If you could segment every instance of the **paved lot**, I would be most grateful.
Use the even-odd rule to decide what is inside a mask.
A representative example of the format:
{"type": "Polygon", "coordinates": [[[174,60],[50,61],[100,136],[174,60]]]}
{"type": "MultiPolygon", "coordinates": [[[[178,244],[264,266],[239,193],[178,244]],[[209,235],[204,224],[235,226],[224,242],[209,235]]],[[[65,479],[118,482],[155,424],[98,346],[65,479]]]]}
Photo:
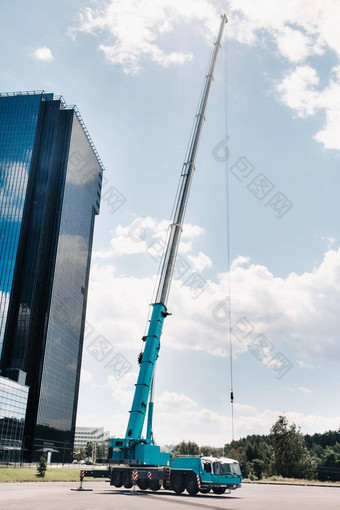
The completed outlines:
{"type": "Polygon", "coordinates": [[[200,494],[195,497],[191,497],[185,493],[179,497],[169,491],[162,490],[156,493],[139,491],[135,492],[113,489],[105,482],[92,482],[86,481],[83,486],[94,490],[90,492],[77,492],[69,490],[78,486],[74,483],[26,483],[0,484],[0,510],[127,510],[132,509],[163,510],[190,509],[215,510],[221,509],[232,510],[332,510],[340,510],[340,488],[267,485],[254,484],[250,485],[246,484],[229,495],[217,496],[213,494],[204,495],[200,494]]]}

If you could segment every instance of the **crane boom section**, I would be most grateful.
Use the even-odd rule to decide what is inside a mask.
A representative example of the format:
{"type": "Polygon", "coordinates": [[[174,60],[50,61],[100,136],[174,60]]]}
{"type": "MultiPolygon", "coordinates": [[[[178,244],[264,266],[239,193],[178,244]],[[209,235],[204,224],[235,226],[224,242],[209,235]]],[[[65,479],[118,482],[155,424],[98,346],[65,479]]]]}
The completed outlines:
{"type": "Polygon", "coordinates": [[[213,77],[218,52],[221,46],[221,41],[225,24],[227,21],[226,15],[222,15],[217,38],[214,47],[209,67],[208,72],[205,78],[204,87],[198,110],[190,143],[187,157],[182,168],[180,189],[173,219],[170,225],[170,234],[163,261],[156,297],[156,303],[163,303],[166,307],[173,273],[179,244],[192,180],[195,169],[195,163],[201,135],[203,124],[205,120],[205,114],[213,77]]]}
{"type": "Polygon", "coordinates": [[[222,15],[217,38],[213,50],[207,74],[205,78],[204,87],[194,125],[193,133],[190,141],[188,155],[182,169],[179,193],[175,209],[174,216],[170,225],[170,233],[164,257],[157,290],[155,304],[154,302],[148,333],[144,339],[146,343],[143,354],[125,438],[124,445],[137,443],[141,440],[154,369],[160,347],[160,340],[164,319],[168,315],[166,307],[175,263],[182,230],[187,203],[195,166],[196,157],[202,129],[205,119],[205,115],[210,89],[212,84],[217,55],[220,48],[224,27],[227,20],[226,15],[222,15]]]}

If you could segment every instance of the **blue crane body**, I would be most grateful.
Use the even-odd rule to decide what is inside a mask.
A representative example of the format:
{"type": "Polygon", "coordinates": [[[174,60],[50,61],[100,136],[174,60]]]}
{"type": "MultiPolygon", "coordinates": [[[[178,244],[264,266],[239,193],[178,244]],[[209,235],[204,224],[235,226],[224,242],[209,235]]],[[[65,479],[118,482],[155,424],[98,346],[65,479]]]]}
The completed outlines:
{"type": "Polygon", "coordinates": [[[145,338],[145,347],[141,363],[125,438],[123,439],[110,438],[110,446],[112,449],[112,459],[120,461],[127,461],[131,464],[156,465],[170,465],[171,455],[167,453],[160,452],[160,447],[153,444],[151,436],[153,407],[153,402],[149,402],[148,419],[148,428],[147,439],[142,439],[142,434],[155,365],[160,347],[160,340],[165,317],[168,315],[166,306],[161,303],[154,303],[147,336],[145,338]]]}
{"type": "MultiPolygon", "coordinates": [[[[162,481],[164,488],[172,488],[178,495],[186,488],[190,494],[196,494],[199,490],[207,492],[212,488],[216,494],[222,494],[225,490],[238,487],[242,479],[239,469],[224,471],[220,461],[215,458],[215,463],[209,459],[204,463],[200,457],[178,457],[174,459],[171,453],[161,452],[160,447],[153,442],[152,431],[153,405],[153,381],[156,363],[159,353],[162,330],[165,318],[170,315],[167,310],[167,301],[183,225],[191,183],[195,169],[195,162],[202,129],[217,56],[221,43],[224,26],[227,21],[226,15],[222,15],[217,38],[214,47],[197,114],[187,156],[182,170],[179,191],[173,217],[170,226],[170,233],[163,260],[155,301],[152,305],[152,311],[147,334],[144,338],[145,346],[140,361],[140,367],[125,437],[120,439],[114,438],[110,439],[111,484],[119,488],[123,485],[127,488],[132,486],[132,477],[138,481],[139,488],[158,490],[162,481]],[[148,413],[146,437],[142,437],[146,413],[148,413]]],[[[232,461],[236,467],[238,461],[232,461]]]]}

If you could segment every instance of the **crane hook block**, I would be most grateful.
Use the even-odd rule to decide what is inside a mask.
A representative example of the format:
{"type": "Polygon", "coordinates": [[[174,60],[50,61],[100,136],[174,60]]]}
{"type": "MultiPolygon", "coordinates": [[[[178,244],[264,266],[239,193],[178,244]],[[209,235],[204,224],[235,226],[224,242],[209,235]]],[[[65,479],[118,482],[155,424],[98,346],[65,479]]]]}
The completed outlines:
{"type": "Polygon", "coordinates": [[[231,403],[235,402],[234,401],[234,395],[232,390],[230,396],[231,403]]]}

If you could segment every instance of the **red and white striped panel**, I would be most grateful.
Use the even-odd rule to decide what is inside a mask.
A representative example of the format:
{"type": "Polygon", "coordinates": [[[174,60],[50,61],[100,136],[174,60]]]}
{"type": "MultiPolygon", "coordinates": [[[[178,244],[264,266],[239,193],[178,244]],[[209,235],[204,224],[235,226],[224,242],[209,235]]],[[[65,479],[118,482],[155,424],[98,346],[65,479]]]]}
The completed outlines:
{"type": "Polygon", "coordinates": [[[149,477],[147,478],[151,480],[152,476],[152,472],[149,471],[147,475],[149,477]]]}
{"type": "Polygon", "coordinates": [[[198,475],[196,475],[197,479],[198,488],[201,489],[201,485],[200,476],[198,475]]]}
{"type": "Polygon", "coordinates": [[[138,473],[137,471],[133,471],[132,474],[132,479],[133,481],[137,481],[138,479],[138,473]]]}

